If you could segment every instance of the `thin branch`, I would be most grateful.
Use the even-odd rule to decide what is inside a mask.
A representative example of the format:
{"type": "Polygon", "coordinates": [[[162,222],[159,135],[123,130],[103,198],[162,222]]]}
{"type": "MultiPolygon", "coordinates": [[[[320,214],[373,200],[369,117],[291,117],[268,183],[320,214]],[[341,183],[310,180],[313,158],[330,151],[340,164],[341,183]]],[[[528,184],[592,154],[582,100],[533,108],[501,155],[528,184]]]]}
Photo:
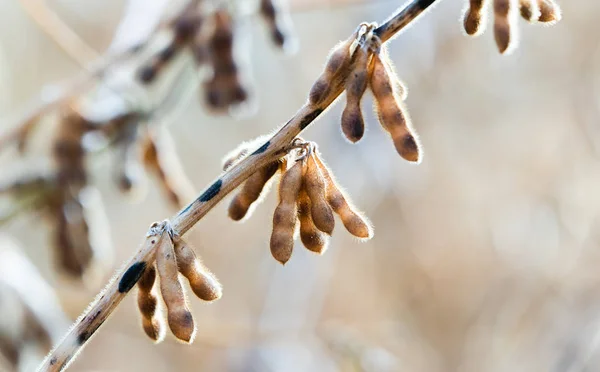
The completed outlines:
{"type": "MultiPolygon", "coordinates": [[[[291,142],[333,103],[343,91],[341,87],[331,91],[319,106],[307,103],[276,133],[249,156],[225,172],[194,201],[181,211],[171,220],[171,226],[175,234],[182,235],[188,231],[219,202],[259,168],[272,162],[285,155],[291,142]]],[[[64,370],[137,282],[147,266],[153,262],[155,255],[155,247],[150,236],[120,273],[114,277],[104,290],[76,322],[63,339],[47,357],[38,369],[40,371],[57,371],[64,370]]],[[[398,10],[392,17],[375,30],[382,42],[386,42],[438,0],[412,0],[404,7],[398,10]]]]}
{"type": "Polygon", "coordinates": [[[45,34],[51,38],[67,55],[79,64],[84,66],[95,60],[99,57],[98,53],[93,49],[84,41],[50,9],[48,8],[45,0],[21,0],[20,2],[25,12],[29,15],[45,34]]]}

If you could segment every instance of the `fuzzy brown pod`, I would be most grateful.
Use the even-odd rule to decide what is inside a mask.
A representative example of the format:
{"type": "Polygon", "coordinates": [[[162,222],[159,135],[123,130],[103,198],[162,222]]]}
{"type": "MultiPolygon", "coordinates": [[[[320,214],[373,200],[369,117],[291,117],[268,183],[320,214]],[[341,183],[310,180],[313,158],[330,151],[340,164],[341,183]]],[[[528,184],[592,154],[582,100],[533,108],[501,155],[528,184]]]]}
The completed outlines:
{"type": "Polygon", "coordinates": [[[181,281],[179,274],[186,278],[193,293],[200,299],[210,302],[219,299],[222,295],[222,289],[221,285],[214,275],[210,272],[195,253],[192,247],[181,237],[175,234],[167,220],[162,223],[156,223],[151,226],[152,238],[152,244],[156,247],[155,262],[147,266],[137,283],[138,291],[138,306],[141,316],[142,326],[146,334],[155,342],[161,342],[164,336],[165,327],[158,298],[162,298],[166,310],[167,322],[172,333],[177,339],[187,343],[193,342],[196,330],[193,317],[189,309],[187,296],[181,281]]]}
{"type": "Polygon", "coordinates": [[[366,44],[356,49],[355,63],[345,85],[346,99],[346,105],[342,114],[341,123],[342,131],[347,139],[354,143],[360,140],[364,136],[365,126],[361,106],[361,100],[368,87],[369,75],[369,64],[371,57],[371,52],[366,44]]]}
{"type": "Polygon", "coordinates": [[[156,255],[156,267],[159,275],[160,291],[167,310],[167,319],[169,327],[176,338],[187,343],[192,343],[196,330],[193,318],[188,306],[185,293],[178,276],[179,272],[174,249],[174,245],[168,233],[161,235],[157,248],[156,255]]]}
{"type": "Polygon", "coordinates": [[[397,152],[405,159],[409,161],[418,163],[421,159],[421,147],[416,133],[412,127],[408,113],[402,101],[402,92],[398,92],[398,87],[401,86],[391,68],[388,64],[385,50],[383,48],[380,53],[374,54],[371,66],[369,85],[374,97],[374,106],[380,122],[383,128],[390,134],[397,152]]]}
{"type": "Polygon", "coordinates": [[[290,28],[289,15],[284,10],[280,1],[281,0],[260,0],[260,8],[259,6],[260,13],[270,30],[272,40],[279,48],[290,49],[286,47],[290,44],[291,35],[290,34],[290,28]]]}
{"type": "Polygon", "coordinates": [[[327,200],[327,191],[328,183],[323,171],[318,165],[315,158],[315,149],[306,157],[305,168],[303,176],[303,184],[307,194],[311,202],[311,216],[314,223],[317,228],[328,235],[332,234],[335,225],[335,221],[332,209],[327,200]]]}
{"type": "Polygon", "coordinates": [[[61,195],[60,191],[55,194],[55,199],[50,202],[48,206],[48,211],[51,217],[54,227],[53,247],[54,247],[56,263],[62,272],[72,277],[78,278],[83,276],[92,264],[94,252],[89,235],[89,225],[84,212],[84,206],[78,199],[69,195],[61,195]]]}
{"type": "Polygon", "coordinates": [[[282,175],[279,186],[279,203],[275,210],[273,218],[273,229],[271,237],[271,252],[276,260],[284,264],[290,259],[292,254],[296,230],[299,222],[299,231],[300,239],[305,247],[310,251],[320,254],[324,253],[328,246],[329,238],[335,225],[334,212],[338,214],[348,232],[360,239],[367,240],[373,236],[372,229],[368,221],[352,204],[343,192],[330,171],[320,158],[315,144],[311,142],[295,142],[295,146],[299,148],[296,154],[291,153],[281,165],[282,175]]]}
{"type": "Polygon", "coordinates": [[[309,103],[316,106],[320,105],[331,93],[335,88],[340,87],[344,84],[344,78],[348,75],[348,71],[352,64],[352,57],[356,48],[356,43],[359,32],[358,29],[350,38],[337,44],[330,52],[326,62],[324,70],[311,88],[309,95],[309,103]]]}
{"type": "Polygon", "coordinates": [[[147,336],[156,342],[160,342],[164,337],[165,331],[162,317],[157,295],[153,292],[153,288],[158,287],[155,285],[157,280],[156,269],[154,265],[150,265],[145,270],[137,284],[138,290],[137,303],[142,319],[142,327],[147,336]]]}
{"type": "Polygon", "coordinates": [[[531,23],[543,23],[552,24],[558,22],[561,18],[561,10],[555,0],[469,0],[464,15],[464,29],[468,35],[477,35],[483,32],[485,25],[485,13],[488,3],[493,2],[494,26],[494,36],[499,51],[504,54],[510,51],[516,47],[518,40],[517,29],[515,23],[519,13],[521,17],[531,23]]]}
{"type": "Polygon", "coordinates": [[[309,250],[316,253],[321,254],[325,252],[327,248],[329,240],[329,236],[317,228],[313,220],[311,212],[311,201],[305,189],[303,182],[297,201],[297,206],[298,220],[300,224],[300,238],[304,246],[309,250]]]}
{"type": "Polygon", "coordinates": [[[282,175],[279,186],[279,202],[274,212],[273,219],[273,227],[270,242],[271,253],[276,260],[284,264],[290,259],[292,254],[297,220],[297,211],[296,200],[298,196],[302,182],[303,166],[303,161],[294,162],[288,169],[288,161],[281,162],[282,175]]]}
{"type": "Polygon", "coordinates": [[[222,289],[221,285],[215,276],[204,266],[202,262],[197,256],[191,246],[179,236],[174,236],[174,249],[177,260],[178,267],[180,272],[189,282],[191,288],[197,297],[205,301],[214,301],[222,297],[222,289]]]}
{"type": "Polygon", "coordinates": [[[333,210],[340,218],[347,231],[357,238],[367,240],[373,238],[373,230],[370,223],[367,218],[360,213],[345,194],[333,175],[329,168],[325,164],[316,150],[313,155],[317,165],[319,167],[327,182],[326,195],[327,201],[333,210]]]}
{"type": "Polygon", "coordinates": [[[181,208],[191,198],[192,190],[191,184],[181,167],[180,161],[177,158],[175,148],[167,131],[148,131],[141,140],[142,161],[147,171],[154,176],[167,199],[175,208],[181,208]]]}
{"type": "Polygon", "coordinates": [[[165,69],[178,53],[188,47],[194,48],[193,42],[203,23],[203,13],[197,2],[192,1],[172,20],[170,21],[168,26],[172,33],[172,38],[170,43],[152,57],[149,62],[142,66],[138,73],[139,80],[145,84],[153,83],[158,75],[165,69]]]}
{"type": "Polygon", "coordinates": [[[234,57],[234,22],[231,15],[225,9],[217,9],[212,16],[213,29],[208,40],[208,58],[213,73],[211,78],[205,82],[205,92],[206,102],[209,108],[218,111],[222,111],[233,105],[246,101],[248,97],[248,90],[242,85],[240,73],[239,64],[234,57]]]}
{"type": "Polygon", "coordinates": [[[485,7],[487,0],[470,0],[464,16],[464,29],[468,35],[475,35],[479,34],[484,31],[485,25],[485,7]]]}
{"type": "Polygon", "coordinates": [[[234,220],[239,221],[251,215],[251,207],[257,205],[257,201],[266,193],[267,186],[269,182],[277,172],[279,168],[279,162],[274,162],[263,167],[254,172],[244,183],[241,189],[231,202],[228,209],[229,217],[234,220]]]}

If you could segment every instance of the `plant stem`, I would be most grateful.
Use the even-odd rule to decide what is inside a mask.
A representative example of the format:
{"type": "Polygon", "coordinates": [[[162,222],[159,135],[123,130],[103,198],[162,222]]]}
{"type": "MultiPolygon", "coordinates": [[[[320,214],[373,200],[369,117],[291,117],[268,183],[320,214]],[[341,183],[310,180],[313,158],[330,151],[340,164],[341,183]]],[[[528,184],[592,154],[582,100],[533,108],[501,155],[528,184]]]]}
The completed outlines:
{"type": "MultiPolygon", "coordinates": [[[[220,201],[259,168],[284,156],[291,142],[295,138],[335,101],[343,91],[341,87],[331,92],[318,106],[307,103],[278,131],[265,143],[250,155],[224,173],[196,199],[176,215],[171,221],[171,227],[176,234],[183,235],[188,231],[220,201]]],[[[113,279],[85,312],[75,323],[63,339],[50,353],[39,367],[38,371],[63,371],[136,283],[146,267],[154,261],[155,245],[146,241],[135,255],[113,279]]],[[[376,29],[376,33],[384,43],[413,21],[424,11],[438,0],[412,0],[389,19],[376,29]]]]}

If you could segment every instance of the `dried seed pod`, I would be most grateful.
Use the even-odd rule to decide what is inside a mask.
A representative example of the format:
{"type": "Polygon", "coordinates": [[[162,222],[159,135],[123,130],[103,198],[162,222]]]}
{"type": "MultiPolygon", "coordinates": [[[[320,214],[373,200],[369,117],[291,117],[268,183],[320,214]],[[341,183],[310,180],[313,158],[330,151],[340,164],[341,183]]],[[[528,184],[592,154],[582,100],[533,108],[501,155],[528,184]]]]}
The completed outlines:
{"type": "Polygon", "coordinates": [[[168,233],[164,233],[158,246],[156,254],[156,266],[160,279],[160,284],[161,294],[167,309],[167,317],[169,326],[174,336],[183,341],[188,343],[192,342],[196,331],[193,318],[187,304],[185,293],[178,277],[178,268],[173,243],[168,233]]]}
{"type": "Polygon", "coordinates": [[[329,237],[318,229],[315,225],[311,215],[311,202],[303,184],[300,190],[297,200],[297,207],[298,219],[300,223],[300,237],[303,244],[308,250],[321,254],[324,253],[327,248],[329,237]]]}
{"type": "Polygon", "coordinates": [[[185,202],[192,193],[192,186],[181,168],[181,164],[177,158],[171,139],[167,132],[163,130],[157,135],[154,133],[147,133],[142,144],[142,157],[145,167],[154,174],[158,182],[171,204],[177,208],[182,207],[185,202]]]}
{"type": "Polygon", "coordinates": [[[243,219],[246,215],[250,216],[249,209],[260,197],[262,195],[266,194],[263,190],[275,174],[279,168],[279,162],[274,162],[259,169],[246,180],[240,191],[232,200],[228,210],[230,218],[236,221],[243,219]]]}
{"type": "Polygon", "coordinates": [[[57,171],[57,181],[60,187],[66,187],[75,190],[84,186],[87,184],[87,173],[85,161],[86,151],[82,143],[83,136],[93,128],[93,124],[84,118],[76,111],[68,106],[62,115],[56,135],[53,140],[52,155],[57,171]]]}
{"type": "Polygon", "coordinates": [[[181,237],[177,236],[174,239],[174,249],[179,270],[183,276],[187,278],[194,293],[201,299],[205,301],[213,301],[219,299],[222,295],[222,289],[221,285],[213,274],[203,265],[201,261],[196,255],[192,247],[187,244],[181,237]]]}
{"type": "Polygon", "coordinates": [[[485,6],[488,0],[469,0],[469,4],[466,10],[464,17],[464,29],[468,35],[476,35],[481,33],[485,28],[485,6]]]}
{"type": "Polygon", "coordinates": [[[281,6],[277,0],[260,0],[260,13],[270,29],[273,42],[279,47],[283,48],[287,41],[286,41],[289,37],[287,34],[287,29],[289,29],[286,18],[283,16],[281,6]]]}
{"type": "Polygon", "coordinates": [[[397,92],[397,84],[393,83],[394,78],[391,74],[385,62],[385,58],[379,54],[375,54],[371,65],[370,82],[370,87],[374,97],[375,108],[382,126],[391,136],[397,151],[404,159],[413,162],[420,162],[420,147],[414,131],[411,126],[408,114],[397,92]]]}
{"type": "Polygon", "coordinates": [[[358,141],[363,137],[365,128],[361,107],[361,100],[368,86],[368,65],[371,56],[367,46],[362,46],[356,50],[356,61],[353,69],[345,85],[346,97],[347,102],[341,118],[341,124],[342,130],[347,139],[354,143],[358,141]]]}
{"type": "Polygon", "coordinates": [[[497,46],[500,53],[505,53],[517,43],[516,27],[513,26],[516,18],[515,15],[517,10],[515,0],[494,0],[494,34],[497,46]]]}
{"type": "Polygon", "coordinates": [[[179,53],[183,46],[176,43],[172,42],[155,55],[148,64],[141,67],[139,71],[138,76],[141,82],[145,84],[149,84],[154,82],[159,73],[173,60],[175,56],[179,53]]]}
{"type": "Polygon", "coordinates": [[[327,181],[327,201],[332,208],[340,217],[347,231],[356,237],[363,239],[370,239],[373,235],[373,231],[371,225],[366,218],[359,212],[356,209],[348,199],[335,179],[332,173],[317,154],[315,154],[315,159],[320,169],[327,181]]]}
{"type": "Polygon", "coordinates": [[[353,52],[352,47],[356,40],[356,34],[348,39],[339,43],[333,47],[327,59],[324,71],[313,85],[309,93],[309,102],[313,105],[319,105],[326,99],[333,89],[342,85],[343,83],[342,79],[345,75],[345,73],[351,65],[353,52]]]}
{"type": "Polygon", "coordinates": [[[326,195],[327,182],[322,172],[315,161],[315,157],[316,147],[306,159],[306,167],[303,179],[305,189],[311,201],[311,216],[317,228],[327,234],[331,235],[335,225],[335,221],[332,210],[327,202],[326,195]]]}
{"type": "Polygon", "coordinates": [[[218,9],[213,15],[214,27],[212,35],[208,38],[208,50],[210,50],[210,60],[213,71],[213,75],[211,79],[205,83],[206,103],[212,108],[218,110],[222,110],[233,104],[239,103],[245,101],[248,97],[248,93],[241,83],[238,71],[238,66],[234,58],[233,51],[233,21],[230,14],[225,9],[218,9]]]}
{"type": "Polygon", "coordinates": [[[284,264],[289,260],[292,254],[294,241],[294,235],[296,227],[297,215],[296,200],[298,196],[302,181],[303,165],[303,161],[298,161],[286,170],[287,162],[281,164],[283,174],[279,186],[279,203],[274,211],[273,220],[273,228],[270,243],[271,252],[274,258],[281,263],[284,264]]]}
{"type": "Polygon", "coordinates": [[[173,33],[173,39],[170,43],[154,56],[148,64],[141,67],[138,76],[142,83],[148,84],[153,82],[157,76],[174,58],[178,54],[187,46],[189,45],[202,23],[202,18],[195,4],[191,4],[185,8],[181,14],[172,21],[171,26],[173,33]]]}
{"type": "Polygon", "coordinates": [[[146,268],[137,284],[138,290],[138,295],[137,300],[138,306],[142,319],[142,325],[145,332],[153,341],[160,342],[164,336],[164,326],[158,305],[158,300],[156,295],[151,293],[156,281],[156,269],[153,265],[146,268]]]}
{"type": "Polygon", "coordinates": [[[529,22],[537,22],[541,14],[539,7],[538,0],[519,0],[519,7],[520,13],[523,18],[529,22]]]}
{"type": "Polygon", "coordinates": [[[531,0],[537,2],[540,12],[539,16],[538,21],[544,23],[549,23],[551,24],[559,21],[562,17],[561,9],[554,0],[531,0]]]}
{"type": "Polygon", "coordinates": [[[54,224],[54,245],[57,263],[64,273],[71,276],[79,278],[83,276],[86,271],[91,265],[93,257],[93,249],[90,243],[89,235],[89,227],[83,209],[84,208],[80,201],[74,198],[63,199],[65,197],[55,196],[50,202],[48,209],[51,214],[54,224]]]}

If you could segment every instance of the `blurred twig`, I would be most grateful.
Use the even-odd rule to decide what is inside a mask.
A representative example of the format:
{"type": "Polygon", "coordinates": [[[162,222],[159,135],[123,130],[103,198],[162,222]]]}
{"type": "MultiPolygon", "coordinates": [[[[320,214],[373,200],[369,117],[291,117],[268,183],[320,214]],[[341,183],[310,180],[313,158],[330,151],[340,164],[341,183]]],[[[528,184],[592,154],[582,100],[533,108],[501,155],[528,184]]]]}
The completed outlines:
{"type": "Polygon", "coordinates": [[[22,7],[31,18],[36,22],[43,32],[49,36],[59,47],[65,51],[67,55],[82,66],[86,66],[91,62],[98,59],[99,54],[94,50],[84,41],[49,8],[44,0],[20,0],[22,7]]]}

